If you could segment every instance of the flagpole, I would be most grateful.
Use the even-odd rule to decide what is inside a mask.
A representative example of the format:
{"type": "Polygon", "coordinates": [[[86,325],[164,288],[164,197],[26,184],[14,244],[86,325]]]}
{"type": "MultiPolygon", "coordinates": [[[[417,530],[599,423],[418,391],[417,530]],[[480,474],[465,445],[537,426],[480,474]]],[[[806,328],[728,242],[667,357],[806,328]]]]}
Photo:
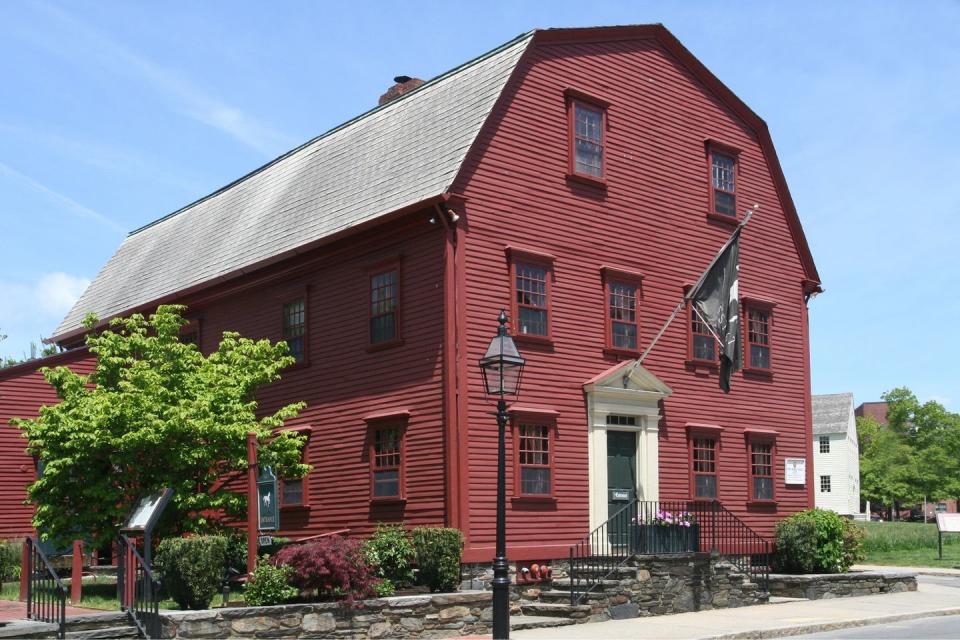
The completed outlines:
{"type": "Polygon", "coordinates": [[[719,258],[730,244],[736,235],[749,221],[754,213],[760,208],[760,204],[755,204],[747,210],[743,219],[728,239],[720,249],[703,272],[694,287],[690,288],[677,305],[651,342],[639,357],[623,375],[623,387],[627,387],[629,377],[633,372],[644,360],[663,335],[669,326],[687,303],[691,295],[698,290],[706,276],[719,258]]]}

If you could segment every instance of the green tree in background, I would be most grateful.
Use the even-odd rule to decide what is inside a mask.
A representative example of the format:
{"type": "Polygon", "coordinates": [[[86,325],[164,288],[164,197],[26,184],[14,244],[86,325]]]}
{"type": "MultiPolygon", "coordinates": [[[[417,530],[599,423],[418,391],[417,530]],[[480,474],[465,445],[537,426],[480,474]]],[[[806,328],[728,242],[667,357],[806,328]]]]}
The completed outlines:
{"type": "MultiPolygon", "coordinates": [[[[278,477],[302,477],[310,468],[300,462],[304,438],[292,432],[273,432],[301,411],[304,403],[290,404],[258,420],[254,393],[260,386],[279,380],[281,370],[294,362],[284,343],[272,344],[266,340],[254,341],[226,331],[217,350],[206,357],[193,345],[179,342],[179,330],[185,323],[182,306],[162,306],[148,319],[139,314],[112,321],[106,331],[88,334],[87,343],[98,360],[91,375],[77,375],[65,367],[42,369],[46,379],[56,390],[61,403],[41,409],[38,419],[13,419],[28,440],[28,451],[43,463],[43,476],[28,488],[29,500],[36,505],[34,527],[57,544],[82,536],[95,544],[110,541],[138,498],[167,486],[175,491],[162,527],[167,533],[204,532],[220,529],[224,518],[242,518],[246,512],[246,495],[230,491],[224,481],[246,470],[246,433],[257,433],[260,464],[272,466],[278,477]]],[[[88,318],[86,325],[92,329],[96,319],[88,318]]]]}
{"type": "Polygon", "coordinates": [[[901,387],[887,392],[881,397],[888,403],[887,414],[888,425],[884,426],[869,417],[857,418],[857,425],[861,459],[861,493],[865,499],[887,505],[895,512],[897,503],[960,497],[960,414],[952,413],[935,401],[921,403],[909,388],[901,387]]]}

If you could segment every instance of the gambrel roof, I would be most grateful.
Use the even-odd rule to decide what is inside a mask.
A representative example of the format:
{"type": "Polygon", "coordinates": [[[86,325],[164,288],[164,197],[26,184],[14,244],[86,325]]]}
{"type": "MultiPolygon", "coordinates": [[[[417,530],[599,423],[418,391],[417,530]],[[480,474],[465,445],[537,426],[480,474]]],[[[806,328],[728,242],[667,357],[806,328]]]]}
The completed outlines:
{"type": "Polygon", "coordinates": [[[838,394],[816,395],[812,396],[813,428],[813,434],[824,434],[847,433],[850,422],[850,418],[853,413],[853,393],[840,393],[838,394]]]}
{"type": "Polygon", "coordinates": [[[448,194],[470,150],[526,50],[537,43],[623,39],[655,39],[755,132],[765,155],[807,278],[804,290],[819,290],[819,278],[765,123],[661,25],[536,30],[526,33],[482,56],[437,77],[418,88],[321,135],[212,194],[130,234],[57,328],[51,341],[63,341],[82,333],[83,316],[93,311],[101,321],[169,301],[292,256],[399,213],[437,202],[448,194]]]}
{"type": "Polygon", "coordinates": [[[374,109],[314,139],[218,191],[130,234],[57,328],[56,337],[76,331],[89,311],[105,319],[270,259],[448,191],[480,129],[532,36],[529,32],[484,55],[430,81],[414,91],[374,109]]]}

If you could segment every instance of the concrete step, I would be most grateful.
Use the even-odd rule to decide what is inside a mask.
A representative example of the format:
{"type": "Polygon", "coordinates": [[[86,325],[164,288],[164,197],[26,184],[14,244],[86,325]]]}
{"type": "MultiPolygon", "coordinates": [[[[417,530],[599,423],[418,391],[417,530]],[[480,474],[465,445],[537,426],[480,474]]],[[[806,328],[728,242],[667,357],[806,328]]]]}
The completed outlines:
{"type": "MultiPolygon", "coordinates": [[[[603,587],[613,587],[620,584],[620,580],[610,579],[604,579],[599,581],[580,579],[578,578],[573,585],[576,587],[581,588],[589,584],[596,584],[603,587]]],[[[569,590],[571,587],[571,578],[561,578],[553,581],[553,587],[557,590],[569,590]]]]}
{"type": "Polygon", "coordinates": [[[125,626],[130,624],[128,613],[115,611],[96,614],[88,614],[76,616],[71,616],[66,619],[66,628],[68,632],[93,630],[125,626]]]}
{"type": "Polygon", "coordinates": [[[139,637],[139,633],[136,627],[129,625],[125,626],[108,627],[99,629],[94,629],[79,631],[68,631],[65,635],[66,638],[80,639],[98,639],[121,638],[135,638],[139,637]]]}
{"type": "Polygon", "coordinates": [[[552,590],[541,591],[541,592],[538,602],[551,603],[569,604],[571,595],[569,590],[563,590],[556,589],[552,590]]]}
{"type": "Polygon", "coordinates": [[[577,619],[587,617],[591,611],[590,605],[571,605],[568,603],[539,603],[521,603],[521,611],[523,615],[536,616],[547,616],[577,619]]]}
{"type": "Polygon", "coordinates": [[[510,630],[518,630],[557,627],[572,625],[578,623],[574,619],[543,616],[514,615],[510,619],[510,630]]]}

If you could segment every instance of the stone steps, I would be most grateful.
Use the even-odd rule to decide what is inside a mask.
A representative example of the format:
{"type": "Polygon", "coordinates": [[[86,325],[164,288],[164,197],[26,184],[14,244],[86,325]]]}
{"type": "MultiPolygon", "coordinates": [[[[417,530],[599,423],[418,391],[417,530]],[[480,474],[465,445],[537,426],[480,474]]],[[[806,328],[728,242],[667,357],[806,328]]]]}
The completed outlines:
{"type": "Polygon", "coordinates": [[[560,617],[574,619],[583,618],[589,615],[592,608],[588,605],[571,605],[568,603],[548,603],[540,602],[532,603],[528,602],[520,604],[522,614],[532,616],[545,616],[560,617]]]}
{"type": "Polygon", "coordinates": [[[127,613],[123,612],[107,612],[96,614],[89,614],[67,617],[66,624],[67,631],[76,631],[93,630],[121,626],[126,626],[130,624],[130,620],[127,613]]]}
{"type": "MultiPolygon", "coordinates": [[[[581,588],[589,584],[596,584],[600,587],[614,587],[620,584],[620,580],[610,579],[605,579],[597,581],[578,578],[573,584],[573,586],[581,588]]],[[[571,590],[571,578],[561,578],[553,581],[553,587],[557,590],[571,590]]]]}
{"type": "Polygon", "coordinates": [[[69,639],[98,639],[121,638],[135,638],[139,637],[139,633],[136,627],[129,625],[124,626],[110,627],[105,628],[77,631],[67,631],[65,637],[69,639]]]}
{"type": "Polygon", "coordinates": [[[519,615],[515,615],[510,617],[510,626],[511,630],[517,630],[558,627],[572,625],[577,623],[575,619],[545,616],[519,615]]]}

